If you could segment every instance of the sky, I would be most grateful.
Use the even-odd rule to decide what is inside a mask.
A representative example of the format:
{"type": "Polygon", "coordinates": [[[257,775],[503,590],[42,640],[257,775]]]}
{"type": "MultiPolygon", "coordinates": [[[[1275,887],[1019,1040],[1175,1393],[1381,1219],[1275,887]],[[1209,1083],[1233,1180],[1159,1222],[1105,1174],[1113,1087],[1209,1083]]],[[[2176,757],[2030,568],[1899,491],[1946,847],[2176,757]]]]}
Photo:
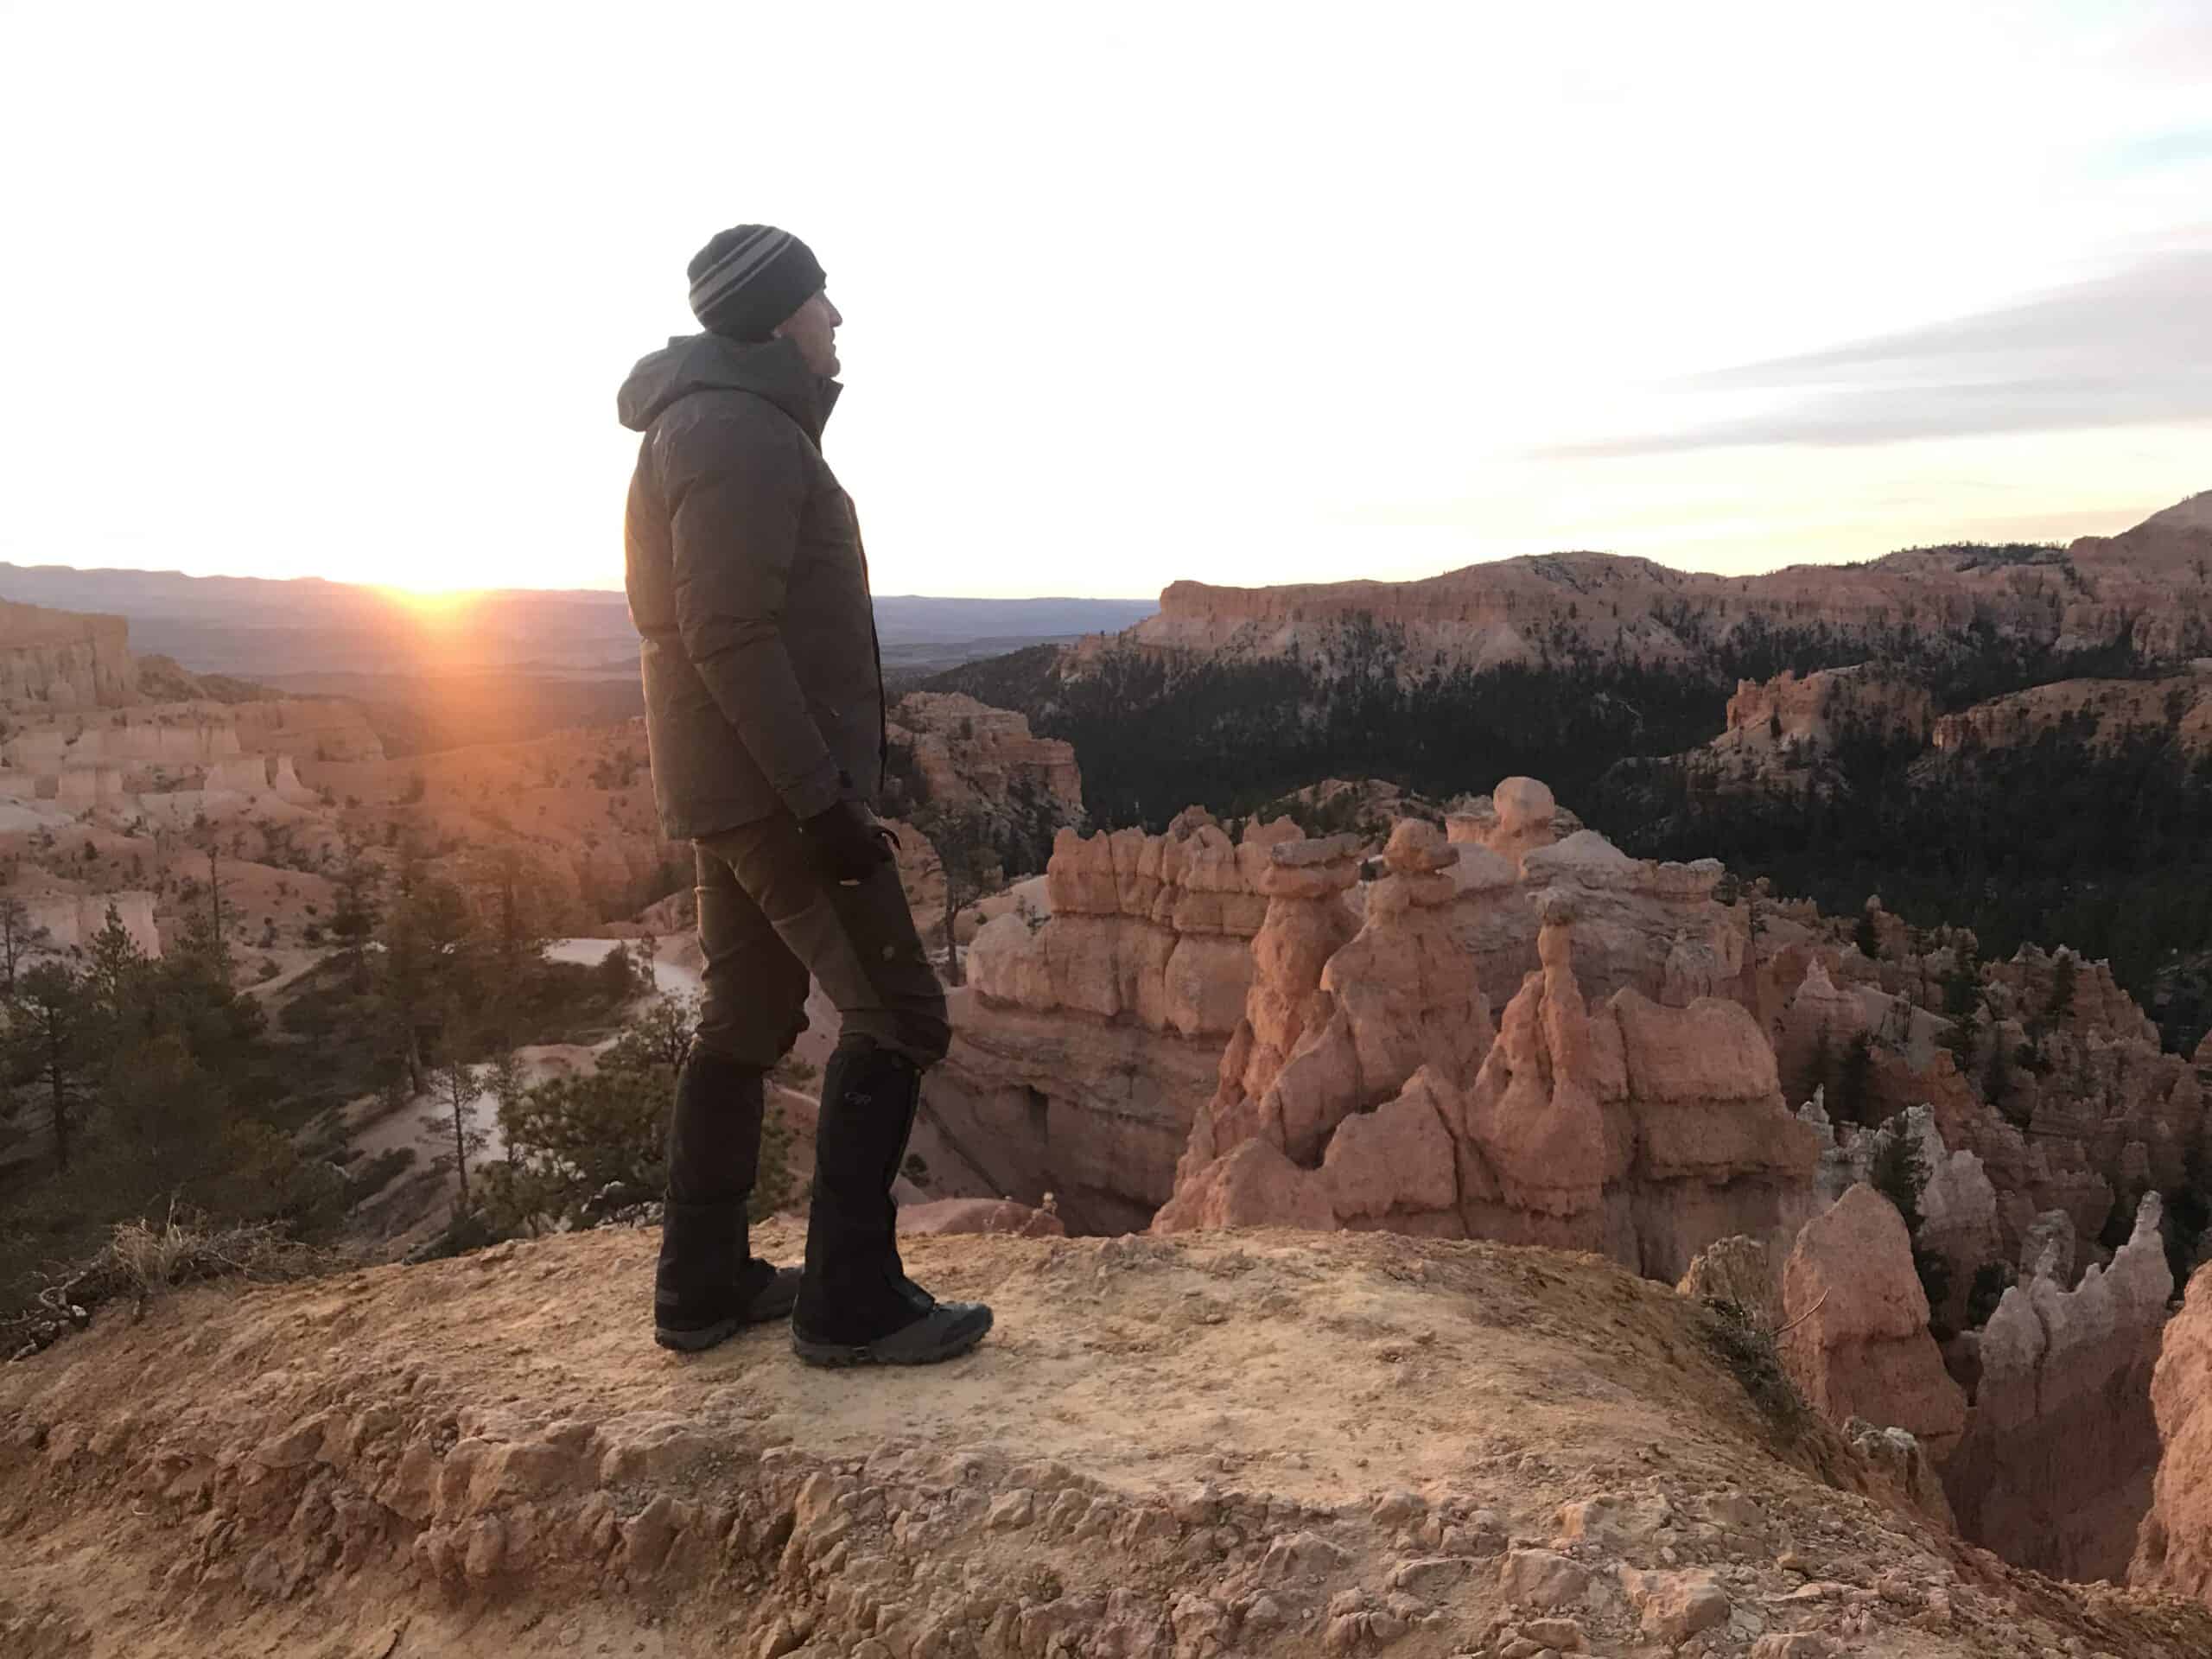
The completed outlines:
{"type": "Polygon", "coordinates": [[[0,560],[460,588],[620,586],[622,503],[637,441],[614,421],[614,390],[637,357],[689,331],[684,264],[717,228],[767,220],[810,242],[841,310],[845,389],[824,451],[859,505],[880,594],[1147,596],[1182,577],[1234,584],[1417,576],[1513,554],[1593,548],[1732,574],[1959,539],[2056,539],[2115,531],[2212,483],[2212,6],[2137,3],[1584,4],[901,3],[143,3],[0,0],[0,560]]]}

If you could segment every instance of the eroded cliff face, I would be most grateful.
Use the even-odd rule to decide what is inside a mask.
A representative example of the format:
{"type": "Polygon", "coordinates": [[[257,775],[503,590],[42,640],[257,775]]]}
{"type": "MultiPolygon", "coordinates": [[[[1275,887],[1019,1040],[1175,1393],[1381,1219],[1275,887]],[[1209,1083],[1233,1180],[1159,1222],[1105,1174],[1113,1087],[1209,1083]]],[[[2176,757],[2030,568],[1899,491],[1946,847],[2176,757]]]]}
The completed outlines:
{"type": "Polygon", "coordinates": [[[1071,744],[1033,735],[1027,717],[961,694],[913,692],[901,697],[890,711],[890,741],[910,750],[915,772],[922,781],[929,804],[955,810],[971,808],[1001,813],[1020,798],[1029,797],[1056,804],[1066,823],[1079,823],[1083,810],[1081,776],[1071,744]]]}
{"type": "Polygon", "coordinates": [[[1946,1487],[1965,1535],[2013,1560],[2060,1578],[2122,1580],[2150,1497],[2160,1447],[2150,1386],[2174,1285],[2160,1234],[2161,1205],[2155,1192],[2144,1198],[2131,1238],[2106,1268],[2092,1264],[2074,1289],[2042,1274],[2008,1290],[1974,1344],[1979,1370],[1968,1431],[1943,1471],[1946,1487]]]}
{"type": "Polygon", "coordinates": [[[1550,845],[1512,846],[1528,816],[1509,810],[1496,838],[1521,861],[1518,872],[1484,842],[1446,842],[1426,823],[1405,821],[1394,831],[1357,933],[1330,949],[1343,924],[1334,895],[1350,883],[1341,850],[1325,843],[1288,843],[1274,850],[1283,890],[1262,934],[1283,940],[1255,974],[1245,1018],[1224,1057],[1219,1090],[1193,1127],[1172,1198],[1153,1224],[1161,1232],[1258,1223],[1493,1238],[1600,1250],[1640,1271],[1673,1280],[1707,1242],[1733,1232],[1786,1238],[1810,1208],[1814,1137],[1783,1110],[1770,1051],[1747,1008],[1678,981],[1674,1007],[1621,984],[1593,1011],[1580,963],[1586,938],[1605,982],[1625,904],[1611,860],[1546,858],[1550,845]],[[1507,955],[1480,913],[1495,906],[1526,912],[1536,957],[1492,1032],[1482,958],[1507,955]]]}
{"type": "Polygon", "coordinates": [[[1402,634],[1409,661],[1441,660],[1477,668],[1611,653],[1645,664],[1684,660],[1703,647],[1751,638],[1816,631],[1834,644],[1888,645],[1903,634],[1933,641],[1981,626],[2002,637],[2057,649],[2083,650],[2126,641],[2145,657],[2181,658],[2201,654],[2212,637],[2212,582],[2203,564],[2212,534],[2192,521],[2162,515],[2117,537],[2082,537],[2067,548],[2000,552],[1971,548],[1912,550],[1853,567],[1794,567],[1746,579],[1686,573],[1638,559],[1575,552],[1501,561],[1404,584],[1363,582],[1249,588],[1178,582],[1162,593],[1160,612],[1120,639],[1131,646],[1263,659],[1292,655],[1325,670],[1357,628],[1374,625],[1402,634]]]}
{"type": "MultiPolygon", "coordinates": [[[[1166,1225],[1298,1212],[1306,1224],[1460,1234],[1498,1227],[1506,1201],[1472,1162],[1464,1203],[1450,1127],[1423,1106],[1427,1090],[1471,1090],[1491,1046],[1493,1013],[1541,969],[1538,898],[1548,894],[1579,993],[1656,1057],[1675,1040],[1642,1011],[1725,1001],[1735,1014],[1701,1013],[1700,1041],[1737,1020],[1711,1058],[1637,1096],[1624,1072],[1611,1084],[1608,1109],[1654,1118],[1690,1101],[1775,1105],[1773,1066],[1753,1014],[1760,997],[1745,906],[1718,899],[1719,865],[1659,865],[1628,859],[1561,810],[1541,783],[1508,779],[1493,795],[1462,804],[1443,833],[1424,818],[1398,823],[1366,881],[1358,836],[1303,839],[1288,822],[1250,824],[1236,843],[1205,814],[1185,814],[1165,836],[1061,835],[1039,901],[1002,906],[974,941],[951,1059],[931,1080],[925,1099],[988,1184],[1030,1202],[1053,1190],[1076,1229],[1141,1225],[1174,1194],[1183,1199],[1166,1225]],[[1338,1190],[1325,1205],[1310,1198],[1324,1170],[1338,1190]],[[1421,1173],[1414,1189],[1396,1190],[1402,1167],[1421,1173]]],[[[1777,1110],[1770,1128],[1792,1147],[1751,1156],[1758,1173],[1732,1166],[1742,1147],[1717,1152],[1713,1176],[1733,1196],[1694,1217],[1662,1131],[1612,1130],[1605,1218],[1581,1217],[1620,1256],[1672,1278],[1714,1230],[1768,1230],[1809,1205],[1809,1141],[1777,1110]],[[1770,1190],[1775,1158],[1806,1162],[1786,1203],[1770,1190]]]]}
{"type": "Polygon", "coordinates": [[[2146,680],[2076,679],[2052,683],[1992,699],[1936,720],[1929,736],[1931,747],[1942,755],[1967,756],[1976,751],[2029,745],[2052,730],[2086,730],[2096,745],[2110,747],[2133,736],[2169,732],[2192,754],[2212,747],[2212,659],[2198,659],[2185,673],[2146,680]]]}
{"type": "Polygon", "coordinates": [[[1855,1039],[1871,1045],[1859,1116],[1869,1126],[1924,1107],[1947,1155],[1972,1153],[1996,1192],[1999,1241],[1987,1262],[2021,1262],[2029,1231],[2054,1210],[2069,1217],[2083,1260],[2108,1223],[2117,1198],[2182,1186],[2209,1123],[2200,1071],[2185,1057],[2162,1052],[2156,1027],[2113,978],[2108,964],[2024,945],[2012,961],[1980,967],[1967,1032],[1915,1000],[1932,1001],[1971,936],[1921,949],[1893,918],[1878,915],[1883,954],[1876,963],[1836,939],[1837,928],[1784,913],[1764,926],[1759,970],[1786,1091],[1797,1101],[1834,1082],[1855,1039]]]}
{"type": "Polygon", "coordinates": [[[1851,668],[1814,671],[1802,676],[1788,671],[1770,681],[1741,681],[1726,709],[1727,737],[1821,753],[1832,748],[1840,731],[1848,730],[1884,738],[1898,737],[1925,743],[1935,721],[1933,701],[1924,688],[1905,677],[1870,664],[1851,668]]]}
{"type": "Polygon", "coordinates": [[[0,702],[16,708],[42,709],[86,709],[124,707],[137,701],[137,676],[128,646],[128,626],[124,618],[66,612],[0,601],[0,702]]]}
{"type": "MultiPolygon", "coordinates": [[[[1940,1303],[1930,1307],[1930,1324],[1955,1332],[1969,1325],[1974,1285],[1986,1270],[2009,1263],[1997,1192],[1980,1156],[1967,1149],[1948,1149],[1929,1106],[1911,1108],[1876,1129],[1832,1121],[1818,1092],[1797,1114],[1815,1132],[1820,1149],[1815,1193],[1821,1206],[1833,1205],[1855,1185],[1872,1182],[1897,1141],[1910,1142],[1910,1155],[1923,1182],[1915,1198],[1918,1220],[1910,1237],[1913,1248],[1942,1258],[1947,1287],[1940,1303]]],[[[2063,1212],[2052,1212],[2063,1235],[2064,1264],[2072,1263],[2075,1233],[2063,1212]]]]}
{"type": "Polygon", "coordinates": [[[2149,1511],[2142,1524],[2130,1572],[2131,1581],[2140,1587],[2166,1590],[2212,1603],[2212,1262],[2191,1275],[2181,1312],[2166,1325],[2151,1384],[2150,1396],[2161,1448],[2149,1511]]]}
{"type": "Polygon", "coordinates": [[[1745,791],[1791,793],[1829,787],[1831,781],[1821,766],[1844,739],[1926,746],[1936,722],[1935,701],[1927,688],[1897,670],[1871,663],[1800,675],[1788,670],[1770,681],[1741,680],[1727,705],[1726,729],[1708,745],[1681,759],[1698,786],[1725,792],[1745,791]]]}
{"type": "Polygon", "coordinates": [[[1032,1202],[1053,1191],[1069,1225],[1080,1232],[1139,1230],[1172,1189],[1174,1165],[1198,1109],[1212,1090],[1222,1050],[1242,1015],[1254,968],[1252,942],[1268,911],[1260,882],[1272,849],[1296,837],[1290,824],[1251,825],[1236,842],[1206,814],[1185,814],[1160,837],[1130,830],[1090,836],[1063,829],[1047,870],[1043,905],[1006,909],[979,930],[967,956],[968,988],[957,995],[952,1052],[925,1083],[925,1109],[978,1173],[999,1191],[1032,1202]]]}

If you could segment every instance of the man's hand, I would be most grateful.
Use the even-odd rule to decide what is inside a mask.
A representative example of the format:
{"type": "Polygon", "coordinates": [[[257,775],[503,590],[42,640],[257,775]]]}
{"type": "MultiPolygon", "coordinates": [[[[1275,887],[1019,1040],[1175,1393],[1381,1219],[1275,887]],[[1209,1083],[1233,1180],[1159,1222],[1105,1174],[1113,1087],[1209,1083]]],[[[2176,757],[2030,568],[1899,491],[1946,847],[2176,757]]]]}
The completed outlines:
{"type": "Polygon", "coordinates": [[[842,883],[863,881],[880,866],[893,861],[893,832],[880,823],[859,803],[842,798],[827,810],[802,822],[800,828],[809,845],[817,870],[828,880],[842,883]]]}

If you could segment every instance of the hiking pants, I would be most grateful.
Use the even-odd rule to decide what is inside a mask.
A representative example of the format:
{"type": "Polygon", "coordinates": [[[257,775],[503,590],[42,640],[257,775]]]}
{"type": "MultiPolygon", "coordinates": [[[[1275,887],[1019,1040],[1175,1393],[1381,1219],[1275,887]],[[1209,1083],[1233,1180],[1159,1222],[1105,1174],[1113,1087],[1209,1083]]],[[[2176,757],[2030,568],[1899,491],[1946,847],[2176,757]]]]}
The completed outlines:
{"type": "Polygon", "coordinates": [[[699,938],[705,959],[703,1000],[696,1036],[702,1046],[747,1066],[766,1070],[788,1053],[804,1028],[810,976],[820,981],[842,1015],[842,1039],[868,1038],[926,1068],[944,1058],[950,1039],[944,994],[921,944],[894,864],[887,861],[858,885],[836,884],[817,872],[798,824],[785,813],[695,842],[699,938]]]}

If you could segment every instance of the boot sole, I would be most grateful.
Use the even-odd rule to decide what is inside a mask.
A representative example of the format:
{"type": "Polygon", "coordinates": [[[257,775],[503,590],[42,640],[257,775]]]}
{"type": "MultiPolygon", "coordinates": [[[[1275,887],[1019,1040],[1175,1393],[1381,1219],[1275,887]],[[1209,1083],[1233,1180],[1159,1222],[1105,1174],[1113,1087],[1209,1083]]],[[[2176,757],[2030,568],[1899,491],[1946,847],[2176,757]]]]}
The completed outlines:
{"type": "Polygon", "coordinates": [[[696,1329],[676,1330],[656,1326],[654,1337],[656,1344],[664,1348],[680,1352],[696,1352],[720,1344],[746,1327],[749,1321],[732,1317],[696,1329]]]}
{"type": "Polygon", "coordinates": [[[786,1321],[796,1302],[799,1277],[797,1269],[781,1269],[776,1276],[744,1313],[694,1329],[678,1329],[656,1325],[655,1340],[659,1346],[680,1352],[696,1352],[717,1345],[747,1327],[786,1321]]]}
{"type": "Polygon", "coordinates": [[[839,1369],[873,1365],[914,1366],[937,1363],[959,1357],[973,1351],[993,1328],[994,1319],[988,1308],[981,1308],[979,1318],[955,1325],[950,1332],[925,1331],[932,1321],[926,1317],[910,1327],[870,1343],[853,1344],[823,1342],[804,1337],[793,1326],[792,1351],[803,1362],[819,1368],[839,1369]]]}

